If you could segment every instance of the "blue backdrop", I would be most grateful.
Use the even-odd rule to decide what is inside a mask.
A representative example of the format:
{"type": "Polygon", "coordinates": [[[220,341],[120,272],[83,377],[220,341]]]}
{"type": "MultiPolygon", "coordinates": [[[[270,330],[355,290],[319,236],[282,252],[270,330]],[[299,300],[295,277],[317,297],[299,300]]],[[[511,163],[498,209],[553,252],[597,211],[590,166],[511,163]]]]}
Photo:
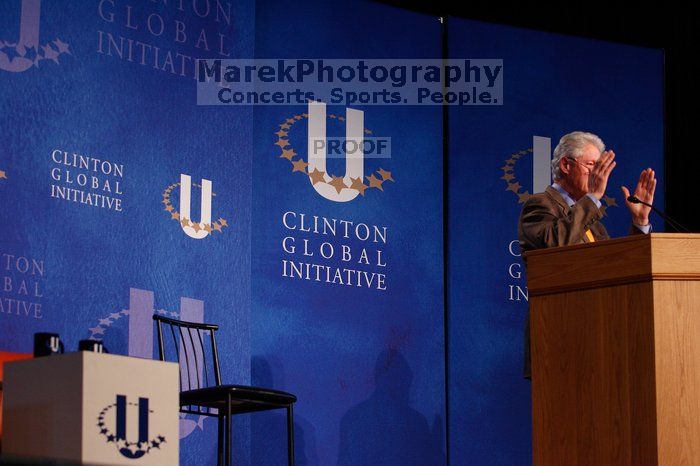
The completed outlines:
{"type": "MultiPolygon", "coordinates": [[[[542,186],[533,191],[533,137],[550,138],[552,151],[562,135],[578,129],[597,133],[616,154],[617,165],[608,185],[604,221],[612,237],[626,235],[631,221],[619,188],[622,183],[633,189],[641,171],[648,166],[654,167],[660,179],[655,204],[663,207],[663,56],[657,51],[451,18],[449,25],[449,57],[503,58],[504,62],[504,106],[480,107],[451,107],[449,112],[448,193],[448,225],[449,395],[450,449],[452,464],[531,464],[530,383],[522,379],[523,329],[527,300],[526,281],[517,246],[517,218],[526,195],[544,190],[542,186]]],[[[652,220],[655,232],[662,230],[662,222],[652,220]]]]}
{"type": "MultiPolygon", "coordinates": [[[[440,106],[327,106],[324,118],[328,137],[344,136],[347,124],[361,116],[364,136],[391,138],[391,158],[364,157],[362,186],[334,191],[332,177],[344,176],[345,159],[327,159],[325,178],[310,170],[307,150],[309,123],[316,110],[308,106],[197,107],[193,58],[441,58],[442,25],[436,18],[368,2],[307,2],[290,5],[271,1],[144,2],[136,0],[55,1],[15,0],[0,5],[0,351],[30,352],[33,332],[56,331],[73,350],[81,338],[100,338],[112,352],[147,357],[153,354],[152,312],[219,323],[224,380],[289,390],[299,397],[295,412],[297,464],[444,465],[449,448],[450,464],[528,464],[531,460],[529,384],[521,379],[523,328],[528,293],[516,241],[516,223],[523,200],[533,192],[533,142],[554,147],[562,134],[578,128],[598,133],[619,157],[605,202],[605,222],[613,237],[625,234],[630,222],[618,186],[633,186],[642,168],[653,166],[661,179],[655,204],[663,205],[663,55],[655,51],[450,18],[449,57],[504,59],[504,105],[450,107],[446,129],[440,106]],[[204,179],[212,183],[211,220],[200,208],[204,179]],[[179,196],[189,182],[192,195],[189,204],[179,196]],[[444,129],[449,136],[448,152],[443,154],[444,129]],[[356,196],[346,202],[337,202],[342,193],[356,196]],[[445,335],[444,285],[448,291],[445,335]],[[449,195],[443,213],[443,182],[449,195]]],[[[284,464],[284,420],[277,412],[236,420],[236,464],[275,465],[284,464]]],[[[182,464],[214,463],[215,422],[187,416],[181,420],[182,464]]]]}
{"type": "MultiPolygon", "coordinates": [[[[0,195],[0,254],[3,268],[1,350],[31,352],[34,331],[57,331],[72,351],[82,338],[102,338],[111,352],[149,357],[153,355],[151,314],[155,311],[185,318],[203,319],[221,324],[222,371],[231,380],[250,381],[250,202],[252,129],[252,108],[197,107],[192,57],[252,56],[253,52],[253,3],[244,1],[224,2],[221,10],[185,2],[182,9],[174,2],[143,2],[139,0],[59,1],[24,0],[0,2],[0,125],[2,133],[0,195]],[[179,201],[181,173],[192,176],[192,220],[200,219],[201,179],[211,180],[213,188],[211,234],[201,240],[189,237],[176,217],[183,207],[179,201]]],[[[181,420],[183,464],[202,464],[195,458],[213,458],[216,422],[190,418],[181,420]]],[[[239,450],[248,451],[246,434],[236,436],[239,450]]]]}
{"type": "MultiPolygon", "coordinates": [[[[336,202],[317,193],[307,174],[293,171],[292,161],[307,160],[308,107],[255,107],[254,133],[252,227],[252,328],[253,378],[293,392],[298,396],[297,436],[302,442],[296,452],[299,464],[416,464],[438,464],[443,463],[445,435],[442,262],[442,128],[440,107],[376,106],[351,106],[364,112],[364,126],[373,136],[391,138],[391,159],[364,159],[364,174],[379,179],[389,176],[380,189],[372,187],[349,202],[336,202]],[[385,275],[385,290],[284,277],[283,260],[354,269],[385,275]],[[301,232],[300,214],[386,228],[386,241],[360,241],[354,233],[329,235],[301,232]],[[323,242],[331,243],[336,253],[330,260],[320,257],[323,242]],[[295,238],[296,253],[286,253],[282,246],[285,237],[295,238]],[[343,245],[348,246],[353,259],[345,262],[341,253],[343,245]],[[368,252],[367,264],[357,264],[363,248],[368,252]],[[302,256],[305,238],[314,256],[302,256]],[[290,160],[283,157],[285,149],[299,154],[290,160]],[[288,224],[296,230],[284,228],[283,215],[289,211],[288,224]],[[288,146],[275,145],[281,139],[289,142],[288,146]]],[[[437,19],[371,3],[306,2],[282,10],[277,2],[256,3],[256,57],[265,58],[419,58],[440,56],[440,24],[437,19]]],[[[253,419],[253,463],[258,464],[282,464],[284,450],[274,451],[258,440],[253,419]]],[[[346,107],[327,106],[327,137],[345,136],[346,107]]],[[[343,177],[345,159],[327,159],[327,173],[343,177]]],[[[262,426],[259,437],[270,436],[262,426]]]]}

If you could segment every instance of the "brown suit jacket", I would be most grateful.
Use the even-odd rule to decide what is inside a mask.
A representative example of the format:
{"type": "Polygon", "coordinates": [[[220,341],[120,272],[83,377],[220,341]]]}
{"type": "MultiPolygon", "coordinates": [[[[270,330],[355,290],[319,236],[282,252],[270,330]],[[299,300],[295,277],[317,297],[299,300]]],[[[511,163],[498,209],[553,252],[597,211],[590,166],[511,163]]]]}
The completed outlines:
{"type": "Polygon", "coordinates": [[[585,232],[590,229],[596,241],[610,238],[601,221],[602,213],[591,199],[587,196],[583,197],[570,208],[558,191],[550,186],[546,188],[545,192],[533,195],[525,202],[521,214],[518,229],[518,235],[521,252],[526,252],[531,250],[576,244],[588,242],[585,232]]]}
{"type": "MultiPolygon", "coordinates": [[[[600,221],[602,217],[602,213],[591,199],[587,196],[582,197],[570,208],[559,192],[550,186],[546,188],[545,192],[533,195],[525,202],[521,214],[518,227],[518,235],[521,252],[537,249],[570,245],[589,242],[585,232],[590,229],[596,241],[604,240],[610,238],[604,226],[600,221]]],[[[529,314],[528,310],[525,331],[525,349],[524,376],[529,379],[531,375],[530,354],[530,337],[529,314]]],[[[632,226],[629,234],[642,234],[641,230],[632,226]]]]}

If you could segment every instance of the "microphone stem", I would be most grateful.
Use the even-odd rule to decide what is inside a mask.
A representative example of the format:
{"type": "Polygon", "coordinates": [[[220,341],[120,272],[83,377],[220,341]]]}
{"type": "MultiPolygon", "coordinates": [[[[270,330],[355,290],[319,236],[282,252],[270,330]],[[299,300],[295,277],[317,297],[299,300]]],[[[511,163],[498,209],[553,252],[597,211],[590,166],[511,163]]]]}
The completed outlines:
{"type": "Polygon", "coordinates": [[[678,222],[676,221],[667,214],[664,213],[652,205],[641,200],[637,199],[638,202],[644,205],[649,207],[656,213],[669,223],[675,230],[679,232],[690,233],[690,231],[678,222]]]}

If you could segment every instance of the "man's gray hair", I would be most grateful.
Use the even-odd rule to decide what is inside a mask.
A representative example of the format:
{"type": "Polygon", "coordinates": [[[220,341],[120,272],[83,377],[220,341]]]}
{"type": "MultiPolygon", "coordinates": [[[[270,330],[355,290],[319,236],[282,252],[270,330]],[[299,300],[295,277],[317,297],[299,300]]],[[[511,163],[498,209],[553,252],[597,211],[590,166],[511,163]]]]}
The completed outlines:
{"type": "Polygon", "coordinates": [[[561,179],[562,175],[560,168],[560,160],[567,157],[577,159],[583,155],[583,150],[587,144],[593,144],[601,153],[605,151],[605,145],[600,137],[592,133],[579,131],[574,131],[563,136],[554,150],[553,158],[551,162],[552,177],[555,181],[561,179]]]}

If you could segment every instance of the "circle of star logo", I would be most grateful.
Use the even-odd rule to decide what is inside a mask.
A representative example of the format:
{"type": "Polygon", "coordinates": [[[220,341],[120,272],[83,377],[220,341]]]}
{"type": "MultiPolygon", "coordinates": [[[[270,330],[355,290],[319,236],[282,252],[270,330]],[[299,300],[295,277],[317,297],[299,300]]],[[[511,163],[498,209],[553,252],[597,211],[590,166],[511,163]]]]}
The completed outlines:
{"type": "Polygon", "coordinates": [[[41,62],[47,60],[53,61],[54,63],[59,64],[59,58],[62,55],[72,55],[69,44],[62,41],[58,38],[48,42],[44,45],[31,46],[27,46],[21,43],[11,43],[6,41],[0,40],[0,58],[4,58],[7,63],[12,63],[13,61],[20,60],[27,64],[27,67],[33,66],[38,68],[41,62]]]}
{"type": "MultiPolygon", "coordinates": [[[[300,157],[296,159],[298,155],[289,141],[289,134],[293,125],[304,119],[308,119],[308,113],[302,113],[289,118],[279,125],[279,129],[275,134],[278,140],[273,144],[277,146],[281,153],[279,158],[286,159],[291,165],[291,173],[297,172],[309,177],[313,185],[323,183],[330,185],[339,193],[344,189],[357,190],[361,196],[365,196],[365,191],[374,189],[384,192],[383,184],[388,181],[395,182],[392,173],[381,168],[369,176],[365,176],[365,180],[358,178],[351,178],[349,186],[342,177],[336,176],[330,173],[319,171],[316,167],[309,173],[308,168],[309,164],[300,157]]],[[[345,117],[333,114],[329,114],[327,118],[332,121],[345,122],[345,117]]],[[[371,130],[365,128],[364,133],[368,135],[373,134],[371,130]]]]}
{"type": "MultiPolygon", "coordinates": [[[[505,165],[499,168],[505,173],[500,179],[505,180],[507,186],[505,191],[512,191],[518,198],[518,204],[521,204],[527,201],[532,195],[531,193],[520,184],[516,177],[515,170],[515,166],[520,159],[534,152],[532,148],[530,149],[522,150],[513,154],[509,158],[505,160],[505,165]]],[[[617,207],[615,198],[605,195],[601,200],[601,205],[600,209],[603,216],[608,216],[606,211],[608,207],[617,207]]]]}
{"type": "MultiPolygon", "coordinates": [[[[211,223],[206,223],[195,222],[191,220],[180,216],[180,214],[174,207],[171,202],[170,196],[175,189],[179,189],[180,183],[176,182],[166,187],[162,194],[164,209],[171,217],[171,219],[176,221],[184,227],[187,226],[191,227],[197,232],[204,230],[211,234],[207,235],[207,237],[212,236],[213,232],[223,233],[223,228],[228,227],[227,219],[221,218],[211,223]]],[[[192,182],[193,186],[201,190],[201,185],[192,182]]],[[[216,194],[212,192],[212,196],[216,196],[216,194]]]]}
{"type": "MultiPolygon", "coordinates": [[[[148,453],[153,449],[160,449],[161,445],[166,443],[166,439],[163,435],[158,435],[149,440],[132,442],[118,436],[107,427],[106,420],[110,411],[116,407],[116,403],[113,403],[101,410],[97,419],[97,425],[100,435],[104,436],[108,443],[114,443],[118,451],[124,456],[131,459],[136,459],[141,457],[148,453]]],[[[138,406],[138,403],[129,402],[128,405],[134,407],[138,406]]],[[[149,410],[149,413],[153,413],[153,410],[149,410]]]]}
{"type": "MultiPolygon", "coordinates": [[[[115,322],[123,317],[130,315],[130,310],[122,310],[118,312],[111,313],[103,318],[99,319],[96,326],[88,329],[90,333],[89,339],[94,340],[103,341],[105,333],[115,322]]],[[[164,309],[153,309],[153,313],[177,319],[179,318],[179,313],[176,311],[168,311],[164,309]]]]}

